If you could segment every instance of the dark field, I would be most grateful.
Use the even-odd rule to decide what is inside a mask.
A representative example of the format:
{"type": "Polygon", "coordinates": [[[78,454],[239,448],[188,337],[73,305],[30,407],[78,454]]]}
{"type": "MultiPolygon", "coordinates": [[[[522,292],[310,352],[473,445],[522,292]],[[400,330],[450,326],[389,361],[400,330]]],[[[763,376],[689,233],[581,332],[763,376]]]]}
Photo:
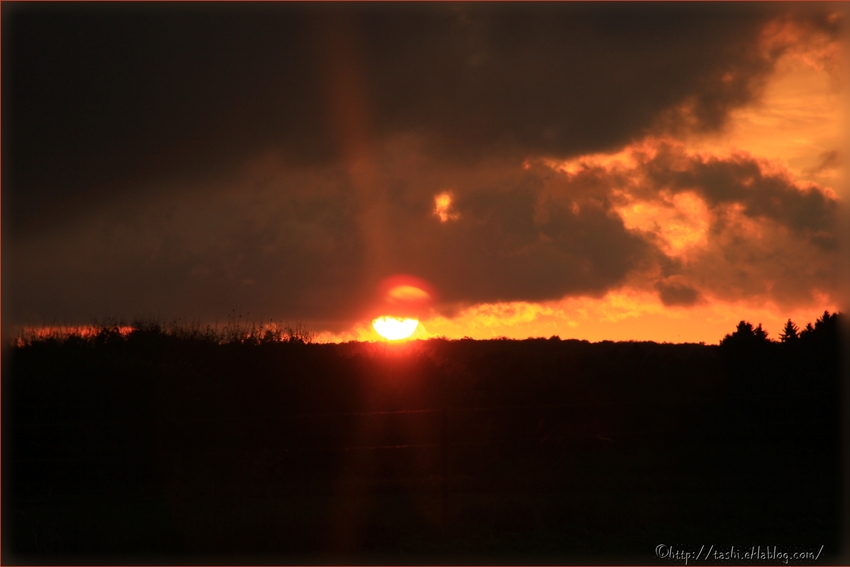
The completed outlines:
{"type": "MultiPolygon", "coordinates": [[[[817,560],[789,560],[788,564],[847,563],[846,374],[840,364],[837,315],[798,340],[778,344],[739,332],[719,346],[543,340],[509,341],[434,340],[400,345],[322,344],[253,340],[223,344],[201,334],[177,336],[148,325],[124,336],[106,329],[95,339],[42,340],[6,351],[3,378],[3,563],[303,563],[588,563],[685,564],[685,558],[656,556],[659,543],[696,554],[701,547],[744,552],[754,547],[820,554],[817,560]]],[[[738,557],[728,564],[782,563],[738,557]]]]}

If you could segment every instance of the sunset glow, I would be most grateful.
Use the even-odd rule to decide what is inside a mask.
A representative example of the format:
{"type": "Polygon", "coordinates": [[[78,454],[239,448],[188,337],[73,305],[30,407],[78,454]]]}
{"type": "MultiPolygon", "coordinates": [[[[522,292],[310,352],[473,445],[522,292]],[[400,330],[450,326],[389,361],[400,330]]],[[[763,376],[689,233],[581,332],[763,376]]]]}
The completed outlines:
{"type": "Polygon", "coordinates": [[[438,564],[499,555],[521,563],[673,563],[726,540],[725,561],[844,564],[847,551],[838,478],[849,478],[838,400],[846,389],[850,257],[850,2],[824,2],[3,2],[2,306],[3,372],[10,503],[3,556],[27,564],[126,558],[273,558],[283,564],[396,556],[438,564]],[[768,555],[734,555],[748,541],[768,555]]]}
{"type": "Polygon", "coordinates": [[[626,227],[633,230],[640,230],[652,234],[657,238],[661,247],[668,256],[683,256],[687,250],[705,245],[710,218],[709,212],[703,200],[693,193],[683,193],[675,195],[662,195],[659,202],[647,202],[633,199],[624,195],[627,204],[617,207],[617,211],[623,218],[626,227]]]}
{"type": "Polygon", "coordinates": [[[450,220],[457,220],[459,217],[459,213],[451,211],[452,203],[452,195],[448,192],[444,192],[434,197],[435,207],[434,212],[439,218],[442,223],[444,223],[450,220]]]}
{"type": "MultiPolygon", "coordinates": [[[[776,331],[790,317],[801,325],[845,306],[848,237],[847,18],[846,6],[787,3],[631,5],[629,15],[595,4],[510,5],[498,10],[476,2],[457,11],[423,6],[427,19],[405,18],[403,5],[385,8],[396,29],[367,10],[353,19],[302,30],[303,19],[269,5],[267,17],[292,32],[241,44],[225,61],[211,56],[206,66],[178,34],[168,40],[172,49],[141,53],[133,82],[109,82],[123,67],[103,70],[82,52],[69,55],[57,46],[78,42],[78,32],[65,27],[61,42],[49,21],[33,15],[31,32],[11,34],[15,95],[4,111],[11,114],[8,196],[17,204],[6,241],[10,298],[5,323],[29,328],[50,320],[81,326],[95,318],[131,319],[138,313],[210,323],[225,321],[237,310],[254,320],[300,321],[325,340],[351,340],[557,336],[590,340],[720,341],[742,318],[776,331]],[[238,71],[259,58],[258,45],[276,46],[268,66],[290,77],[285,83],[238,71]],[[26,101],[49,99],[74,112],[51,118],[26,101]],[[155,70],[172,63],[185,84],[173,92],[155,70]],[[151,132],[133,143],[115,138],[115,117],[126,116],[126,132],[151,132]],[[78,124],[87,124],[91,147],[76,143],[78,124]],[[80,93],[111,93],[115,95],[78,105],[80,93]],[[144,97],[135,85],[148,83],[159,98],[144,97]],[[204,102],[213,85],[226,85],[225,92],[204,102]],[[110,118],[94,109],[114,104],[110,118]],[[167,168],[158,155],[178,156],[167,168]]],[[[122,35],[92,24],[101,53],[133,51],[122,35]]]]}
{"type": "Polygon", "coordinates": [[[412,335],[416,329],[419,323],[416,319],[402,318],[387,316],[383,316],[377,318],[372,321],[372,326],[377,333],[388,340],[394,341],[406,339],[412,335]]]}
{"type": "Polygon", "coordinates": [[[401,285],[391,289],[387,294],[390,301],[404,302],[409,301],[424,301],[430,299],[430,294],[420,288],[410,285],[401,285]]]}

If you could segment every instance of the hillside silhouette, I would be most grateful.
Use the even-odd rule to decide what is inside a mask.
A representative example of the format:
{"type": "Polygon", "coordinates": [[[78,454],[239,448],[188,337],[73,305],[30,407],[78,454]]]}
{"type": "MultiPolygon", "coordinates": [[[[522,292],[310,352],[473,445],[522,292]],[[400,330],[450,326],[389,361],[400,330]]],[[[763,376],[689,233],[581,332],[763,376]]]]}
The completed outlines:
{"type": "Polygon", "coordinates": [[[43,337],[19,342],[7,352],[3,377],[3,563],[211,563],[408,562],[658,563],[653,549],[660,543],[825,547],[820,563],[843,553],[842,424],[848,376],[840,364],[844,315],[827,313],[802,329],[789,320],[774,342],[762,328],[743,321],[717,345],[563,340],[430,340],[391,345],[369,343],[313,344],[307,331],[222,333],[168,329],[152,323],[136,324],[128,333],[108,325],[92,336],[43,337]]]}

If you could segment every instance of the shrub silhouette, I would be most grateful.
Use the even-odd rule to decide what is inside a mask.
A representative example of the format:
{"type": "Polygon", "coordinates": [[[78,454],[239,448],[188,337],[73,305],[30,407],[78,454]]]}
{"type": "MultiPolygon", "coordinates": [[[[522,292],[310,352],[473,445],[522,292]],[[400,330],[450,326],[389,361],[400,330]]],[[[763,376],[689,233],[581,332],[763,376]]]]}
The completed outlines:
{"type": "MultiPolygon", "coordinates": [[[[826,313],[791,341],[791,320],[775,343],[762,326],[743,321],[717,345],[536,339],[477,341],[471,339],[415,341],[391,349],[367,343],[317,344],[301,325],[230,324],[227,329],[136,321],[131,328],[109,323],[91,334],[47,337],[17,344],[4,362],[4,507],[15,520],[32,517],[56,537],[52,553],[94,557],[102,545],[116,552],[254,553],[262,538],[265,553],[326,552],[326,533],[336,521],[356,535],[345,552],[404,551],[399,532],[413,538],[412,549],[432,548],[448,554],[486,549],[504,535],[506,550],[515,553],[540,546],[561,554],[632,553],[635,526],[650,534],[683,526],[677,537],[695,533],[723,540],[729,516],[713,503],[735,500],[735,513],[755,542],[790,527],[814,540],[837,541],[837,479],[840,471],[839,336],[842,315],[826,313]],[[450,410],[452,489],[459,503],[451,528],[426,541],[435,521],[422,510],[437,509],[434,482],[409,479],[439,478],[440,413],[368,414],[377,411],[440,409],[450,410]],[[121,495],[136,491],[161,499],[165,512],[142,521],[136,536],[112,534],[91,503],[111,497],[110,507],[129,517],[147,517],[121,495]],[[563,539],[587,526],[588,516],[605,536],[605,548],[594,549],[583,539],[563,539]],[[339,512],[344,490],[370,502],[375,512],[339,512]],[[327,450],[333,447],[420,445],[404,450],[327,450]],[[776,497],[790,485],[802,496],[787,502],[776,497]],[[765,514],[765,506],[781,506],[781,514],[765,514]],[[485,518],[508,518],[503,528],[485,518]],[[694,518],[695,508],[711,510],[694,518]]],[[[4,522],[4,548],[32,558],[41,553],[29,528],[7,532],[14,523],[4,522]]]]}

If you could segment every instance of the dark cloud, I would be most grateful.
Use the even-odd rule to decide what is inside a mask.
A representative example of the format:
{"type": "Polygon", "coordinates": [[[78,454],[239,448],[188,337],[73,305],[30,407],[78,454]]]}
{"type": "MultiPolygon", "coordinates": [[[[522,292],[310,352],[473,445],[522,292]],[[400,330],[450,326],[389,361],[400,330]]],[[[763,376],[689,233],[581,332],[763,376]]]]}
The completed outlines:
{"type": "Polygon", "coordinates": [[[660,281],[656,286],[664,304],[688,304],[690,288],[720,299],[736,301],[749,298],[790,307],[808,304],[821,293],[836,297],[840,290],[839,223],[839,201],[828,191],[815,185],[803,186],[794,182],[789,173],[778,166],[744,154],[723,157],[686,154],[683,148],[660,144],[654,157],[637,166],[636,177],[641,178],[643,186],[634,188],[633,194],[646,201],[665,202],[667,195],[688,192],[698,195],[708,207],[708,227],[703,244],[686,255],[687,262],[662,263],[666,275],[678,277],[675,287],[660,281]]]}
{"type": "Polygon", "coordinates": [[[688,101],[693,128],[718,128],[731,108],[751,100],[778,55],[757,50],[760,26],[778,11],[778,7],[723,5],[450,5],[310,5],[286,4],[146,4],[3,4],[4,188],[15,215],[8,220],[15,231],[44,229],[63,221],[98,200],[163,179],[214,179],[268,148],[277,148],[297,164],[326,163],[346,154],[346,146],[409,131],[426,139],[428,153],[467,161],[503,151],[519,156],[545,154],[566,156],[618,147],[656,125],[664,113],[688,101]]]}
{"type": "Polygon", "coordinates": [[[689,286],[674,282],[670,283],[659,281],[655,286],[659,293],[659,296],[663,304],[667,306],[689,306],[695,304],[700,298],[699,291],[689,286]]]}
{"type": "Polygon", "coordinates": [[[842,155],[836,150],[831,150],[822,153],[820,156],[820,161],[818,165],[805,171],[805,175],[812,176],[817,175],[824,172],[837,170],[843,163],[842,155]]]}
{"type": "Polygon", "coordinates": [[[626,283],[637,273],[652,285],[665,305],[686,307],[711,297],[735,301],[753,297],[793,306],[836,288],[836,251],[816,239],[834,240],[836,201],[816,187],[804,191],[781,182],[782,172],[765,174],[757,161],[743,157],[708,159],[679,152],[673,177],[657,176],[658,164],[676,153],[668,148],[631,170],[620,167],[588,167],[571,174],[538,163],[506,165],[500,161],[469,166],[445,165],[425,155],[418,142],[399,138],[378,151],[372,180],[378,188],[367,201],[357,195],[350,173],[336,165],[294,169],[277,161],[246,168],[241,175],[210,190],[205,200],[186,193],[164,194],[140,207],[135,200],[116,201],[57,235],[30,239],[13,249],[14,280],[27,284],[15,290],[10,305],[17,318],[43,320],[58,312],[77,321],[89,314],[131,315],[143,312],[223,321],[234,308],[258,318],[299,319],[340,331],[363,315],[380,280],[393,273],[410,273],[430,281],[439,292],[444,314],[479,302],[555,300],[568,295],[599,296],[626,283]],[[671,191],[691,191],[705,199],[708,213],[705,241],[681,256],[667,256],[657,234],[627,228],[616,209],[624,186],[633,198],[664,203],[671,191]],[[435,211],[435,196],[450,193],[453,217],[442,222],[435,211]],[[800,226],[797,208],[816,220],[800,226]],[[719,198],[718,178],[729,184],[719,198]],[[775,209],[751,204],[777,201],[775,209]],[[624,184],[641,178],[641,187],[624,184]]]}
{"type": "Polygon", "coordinates": [[[568,206],[550,204],[543,218],[538,212],[544,184],[532,171],[520,176],[506,177],[502,191],[488,186],[465,189],[458,199],[459,220],[447,226],[433,226],[441,249],[430,260],[430,270],[445,299],[465,302],[557,299],[567,294],[599,294],[623,281],[626,275],[645,260],[650,248],[643,240],[629,233],[618,216],[603,204],[587,203],[573,209],[568,206]]]}
{"type": "Polygon", "coordinates": [[[234,308],[254,317],[312,321],[319,328],[341,330],[361,316],[382,277],[406,272],[430,281],[439,292],[443,313],[476,302],[555,299],[568,295],[600,296],[638,273],[650,276],[665,305],[688,306],[706,296],[774,295],[791,301],[831,278],[836,202],[819,189],[801,190],[781,173],[771,173],[750,157],[701,159],[668,147],[638,166],[647,186],[634,187],[635,171],[593,166],[571,175],[544,165],[544,159],[617,149],[653,133],[720,129],[731,109],[753,101],[782,49],[760,50],[760,29],[783,8],[771,5],[445,4],[314,4],[3,5],[3,128],[4,294],[8,315],[17,322],[86,322],[90,317],[152,315],[225,320],[234,308]],[[627,228],[616,209],[618,189],[651,201],[665,191],[698,193],[713,212],[710,244],[693,263],[665,256],[656,235],[627,228]],[[729,209],[732,204],[773,232],[775,241],[752,240],[729,209]],[[440,222],[433,199],[449,191],[456,217],[440,222]],[[780,244],[808,259],[799,275],[782,258],[780,244]]]}
{"type": "Polygon", "coordinates": [[[841,291],[840,256],[836,250],[824,250],[803,239],[797,237],[780,225],[770,222],[761,222],[754,228],[730,219],[724,219],[722,231],[714,229],[706,248],[678,273],[683,278],[706,295],[726,301],[746,301],[765,304],[771,303],[785,309],[792,309],[810,305],[824,296],[838,297],[841,291]]]}
{"type": "Polygon", "coordinates": [[[709,205],[715,207],[736,203],[742,205],[744,214],[752,218],[769,218],[803,235],[823,247],[833,249],[837,246],[836,224],[838,216],[838,202],[817,186],[800,188],[787,171],[772,170],[768,165],[748,155],[740,155],[729,158],[710,157],[706,158],[684,156],[683,150],[661,145],[661,150],[645,167],[653,188],[666,189],[674,192],[695,191],[703,197],[709,205]]]}
{"type": "Polygon", "coordinates": [[[205,199],[165,191],[152,198],[113,200],[51,235],[28,239],[12,249],[13,255],[8,259],[15,284],[6,296],[18,319],[49,323],[54,314],[73,322],[86,322],[90,317],[152,315],[165,318],[182,317],[224,321],[234,311],[257,318],[297,319],[351,316],[352,305],[363,301],[371,290],[361,290],[364,248],[351,207],[349,186],[333,184],[336,179],[293,174],[268,178],[263,172],[243,178],[238,185],[207,187],[205,199]]]}
{"type": "Polygon", "coordinates": [[[603,201],[570,199],[546,204],[544,196],[565,179],[548,168],[525,169],[489,163],[478,167],[439,167],[414,149],[398,153],[399,142],[380,154],[380,174],[374,181],[380,189],[370,202],[359,200],[346,173],[333,166],[300,170],[248,170],[232,185],[209,188],[206,200],[178,194],[111,202],[55,235],[29,239],[15,249],[10,261],[20,286],[12,290],[10,304],[18,318],[42,320],[57,311],[77,321],[90,313],[128,316],[139,313],[224,319],[234,307],[258,316],[309,320],[339,331],[363,314],[380,279],[395,273],[410,273],[426,279],[438,289],[444,311],[475,302],[556,299],[568,294],[598,295],[622,282],[631,271],[647,265],[654,247],[626,229],[620,217],[603,201]],[[457,219],[443,223],[434,212],[434,196],[451,187],[457,219]],[[376,231],[383,237],[377,242],[369,236],[376,231]]]}
{"type": "Polygon", "coordinates": [[[9,298],[15,318],[42,321],[59,312],[75,321],[91,316],[153,314],[224,321],[235,308],[254,317],[309,321],[317,327],[341,331],[363,316],[382,277],[407,272],[429,281],[439,292],[443,314],[479,302],[556,300],[567,295],[599,296],[641,277],[656,289],[664,305],[686,307],[711,297],[736,301],[752,297],[792,306],[837,289],[836,250],[820,245],[814,236],[835,239],[835,201],[815,187],[805,192],[777,181],[782,174],[764,174],[757,162],[741,157],[722,159],[679,154],[676,172],[691,172],[680,186],[654,174],[660,160],[669,159],[670,151],[628,170],[621,166],[589,167],[571,174],[539,164],[509,166],[499,161],[473,166],[447,166],[422,153],[420,143],[399,138],[377,152],[376,190],[369,201],[361,200],[346,169],[327,165],[294,170],[278,161],[246,169],[232,181],[207,189],[207,199],[165,191],[154,198],[113,201],[56,235],[30,239],[13,249],[14,280],[23,283],[9,298]],[[616,209],[624,188],[634,198],[664,201],[671,190],[700,194],[708,207],[706,241],[681,256],[667,256],[657,234],[627,228],[616,209]],[[442,222],[435,212],[435,196],[448,191],[455,218],[442,222]],[[819,221],[799,229],[795,206],[819,221]],[[733,186],[719,198],[714,194],[719,177],[733,186]],[[773,206],[757,211],[749,204],[780,199],[773,206]],[[628,186],[641,178],[643,187],[628,186]]]}

